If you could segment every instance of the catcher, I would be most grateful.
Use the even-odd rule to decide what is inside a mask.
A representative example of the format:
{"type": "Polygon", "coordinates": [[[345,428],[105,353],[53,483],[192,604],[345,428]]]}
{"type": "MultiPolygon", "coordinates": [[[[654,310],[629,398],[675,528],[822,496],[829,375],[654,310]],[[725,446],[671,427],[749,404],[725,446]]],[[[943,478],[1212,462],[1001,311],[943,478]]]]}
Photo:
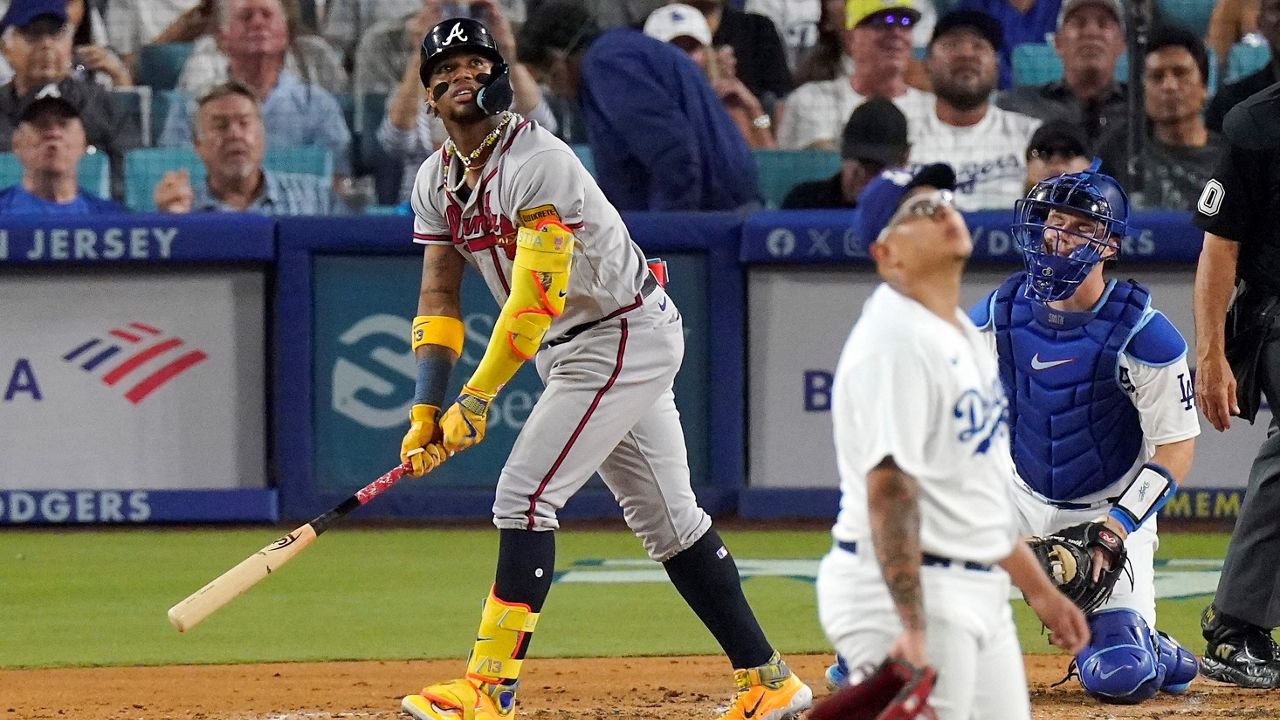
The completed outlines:
{"type": "Polygon", "coordinates": [[[1136,704],[1160,692],[1182,692],[1197,674],[1196,658],[1156,627],[1153,556],[1157,541],[1155,514],[1173,494],[1192,464],[1194,439],[1199,433],[1184,339],[1164,315],[1151,307],[1149,292],[1137,282],[1105,279],[1104,266],[1118,257],[1127,228],[1129,201],[1117,180],[1099,172],[1097,160],[1087,171],[1046,178],[1015,204],[1014,236],[1024,255],[1026,270],[1010,277],[971,310],[971,317],[996,352],[1001,380],[1009,400],[1010,445],[1015,467],[1013,499],[1022,529],[1050,576],[1088,615],[1092,641],[1074,659],[1080,682],[1089,695],[1105,702],[1136,704]]]}

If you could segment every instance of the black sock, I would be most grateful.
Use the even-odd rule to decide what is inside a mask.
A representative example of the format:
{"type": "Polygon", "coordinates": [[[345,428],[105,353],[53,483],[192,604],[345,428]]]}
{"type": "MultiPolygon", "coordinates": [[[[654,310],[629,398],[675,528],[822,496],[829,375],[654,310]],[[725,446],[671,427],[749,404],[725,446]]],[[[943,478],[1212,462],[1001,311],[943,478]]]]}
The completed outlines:
{"type": "MultiPolygon", "coordinates": [[[[494,588],[494,595],[503,602],[527,604],[534,613],[540,612],[550,589],[554,573],[555,545],[554,532],[507,529],[501,529],[498,557],[494,588]]],[[[528,633],[516,654],[516,659],[524,659],[533,633],[528,633]]]]}
{"type": "Polygon", "coordinates": [[[743,594],[740,578],[735,562],[715,530],[710,528],[697,542],[664,563],[666,571],[678,591],[719,643],[735,669],[751,668],[767,663],[773,654],[773,648],[767,640],[743,594]]]}

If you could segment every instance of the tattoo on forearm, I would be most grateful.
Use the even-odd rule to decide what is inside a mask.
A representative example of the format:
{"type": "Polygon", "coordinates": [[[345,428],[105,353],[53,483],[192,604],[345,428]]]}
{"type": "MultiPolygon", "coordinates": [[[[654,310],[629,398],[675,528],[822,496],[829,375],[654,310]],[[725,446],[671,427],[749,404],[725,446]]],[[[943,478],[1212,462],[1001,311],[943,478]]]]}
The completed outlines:
{"type": "Polygon", "coordinates": [[[921,549],[920,544],[920,518],[915,479],[902,472],[890,459],[869,473],[869,514],[872,539],[884,579],[905,628],[909,630],[922,630],[925,624],[922,592],[920,582],[921,549]]]}

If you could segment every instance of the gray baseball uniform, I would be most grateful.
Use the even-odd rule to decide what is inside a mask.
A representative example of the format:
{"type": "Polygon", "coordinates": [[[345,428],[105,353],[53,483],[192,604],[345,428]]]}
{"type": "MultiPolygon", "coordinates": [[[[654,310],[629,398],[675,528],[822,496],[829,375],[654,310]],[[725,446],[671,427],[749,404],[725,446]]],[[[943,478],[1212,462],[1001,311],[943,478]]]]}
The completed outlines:
{"type": "Polygon", "coordinates": [[[694,543],[710,528],[710,518],[697,504],[690,483],[686,452],[672,387],[683,356],[682,319],[673,302],[657,284],[617,212],[568,146],[536,123],[516,116],[497,142],[473,191],[459,195],[463,170],[458,162],[447,163],[439,150],[419,168],[411,201],[415,217],[414,242],[452,246],[480,273],[500,306],[508,299],[517,227],[530,226],[545,218],[558,219],[575,233],[574,257],[563,314],[554,319],[534,363],[546,389],[528,417],[498,481],[493,511],[495,526],[505,529],[556,530],[558,509],[598,470],[623,509],[626,521],[653,559],[663,562],[694,543]]]}

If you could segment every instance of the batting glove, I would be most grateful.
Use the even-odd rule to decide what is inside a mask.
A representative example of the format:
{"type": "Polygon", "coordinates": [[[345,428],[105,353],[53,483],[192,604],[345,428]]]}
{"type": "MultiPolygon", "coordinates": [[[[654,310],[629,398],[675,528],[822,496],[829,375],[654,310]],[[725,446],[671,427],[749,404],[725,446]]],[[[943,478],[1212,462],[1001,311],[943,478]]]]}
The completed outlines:
{"type": "Polygon", "coordinates": [[[445,412],[440,421],[444,448],[450,455],[479,443],[484,437],[488,409],[494,396],[464,384],[463,390],[453,405],[445,412]]]}
{"type": "Polygon", "coordinates": [[[420,477],[435,468],[429,446],[434,445],[436,453],[442,453],[439,444],[441,439],[440,428],[438,422],[439,408],[425,404],[413,404],[410,414],[411,424],[402,442],[401,461],[410,463],[412,468],[409,474],[414,477],[420,477]],[[428,452],[413,452],[424,450],[428,452]]]}

